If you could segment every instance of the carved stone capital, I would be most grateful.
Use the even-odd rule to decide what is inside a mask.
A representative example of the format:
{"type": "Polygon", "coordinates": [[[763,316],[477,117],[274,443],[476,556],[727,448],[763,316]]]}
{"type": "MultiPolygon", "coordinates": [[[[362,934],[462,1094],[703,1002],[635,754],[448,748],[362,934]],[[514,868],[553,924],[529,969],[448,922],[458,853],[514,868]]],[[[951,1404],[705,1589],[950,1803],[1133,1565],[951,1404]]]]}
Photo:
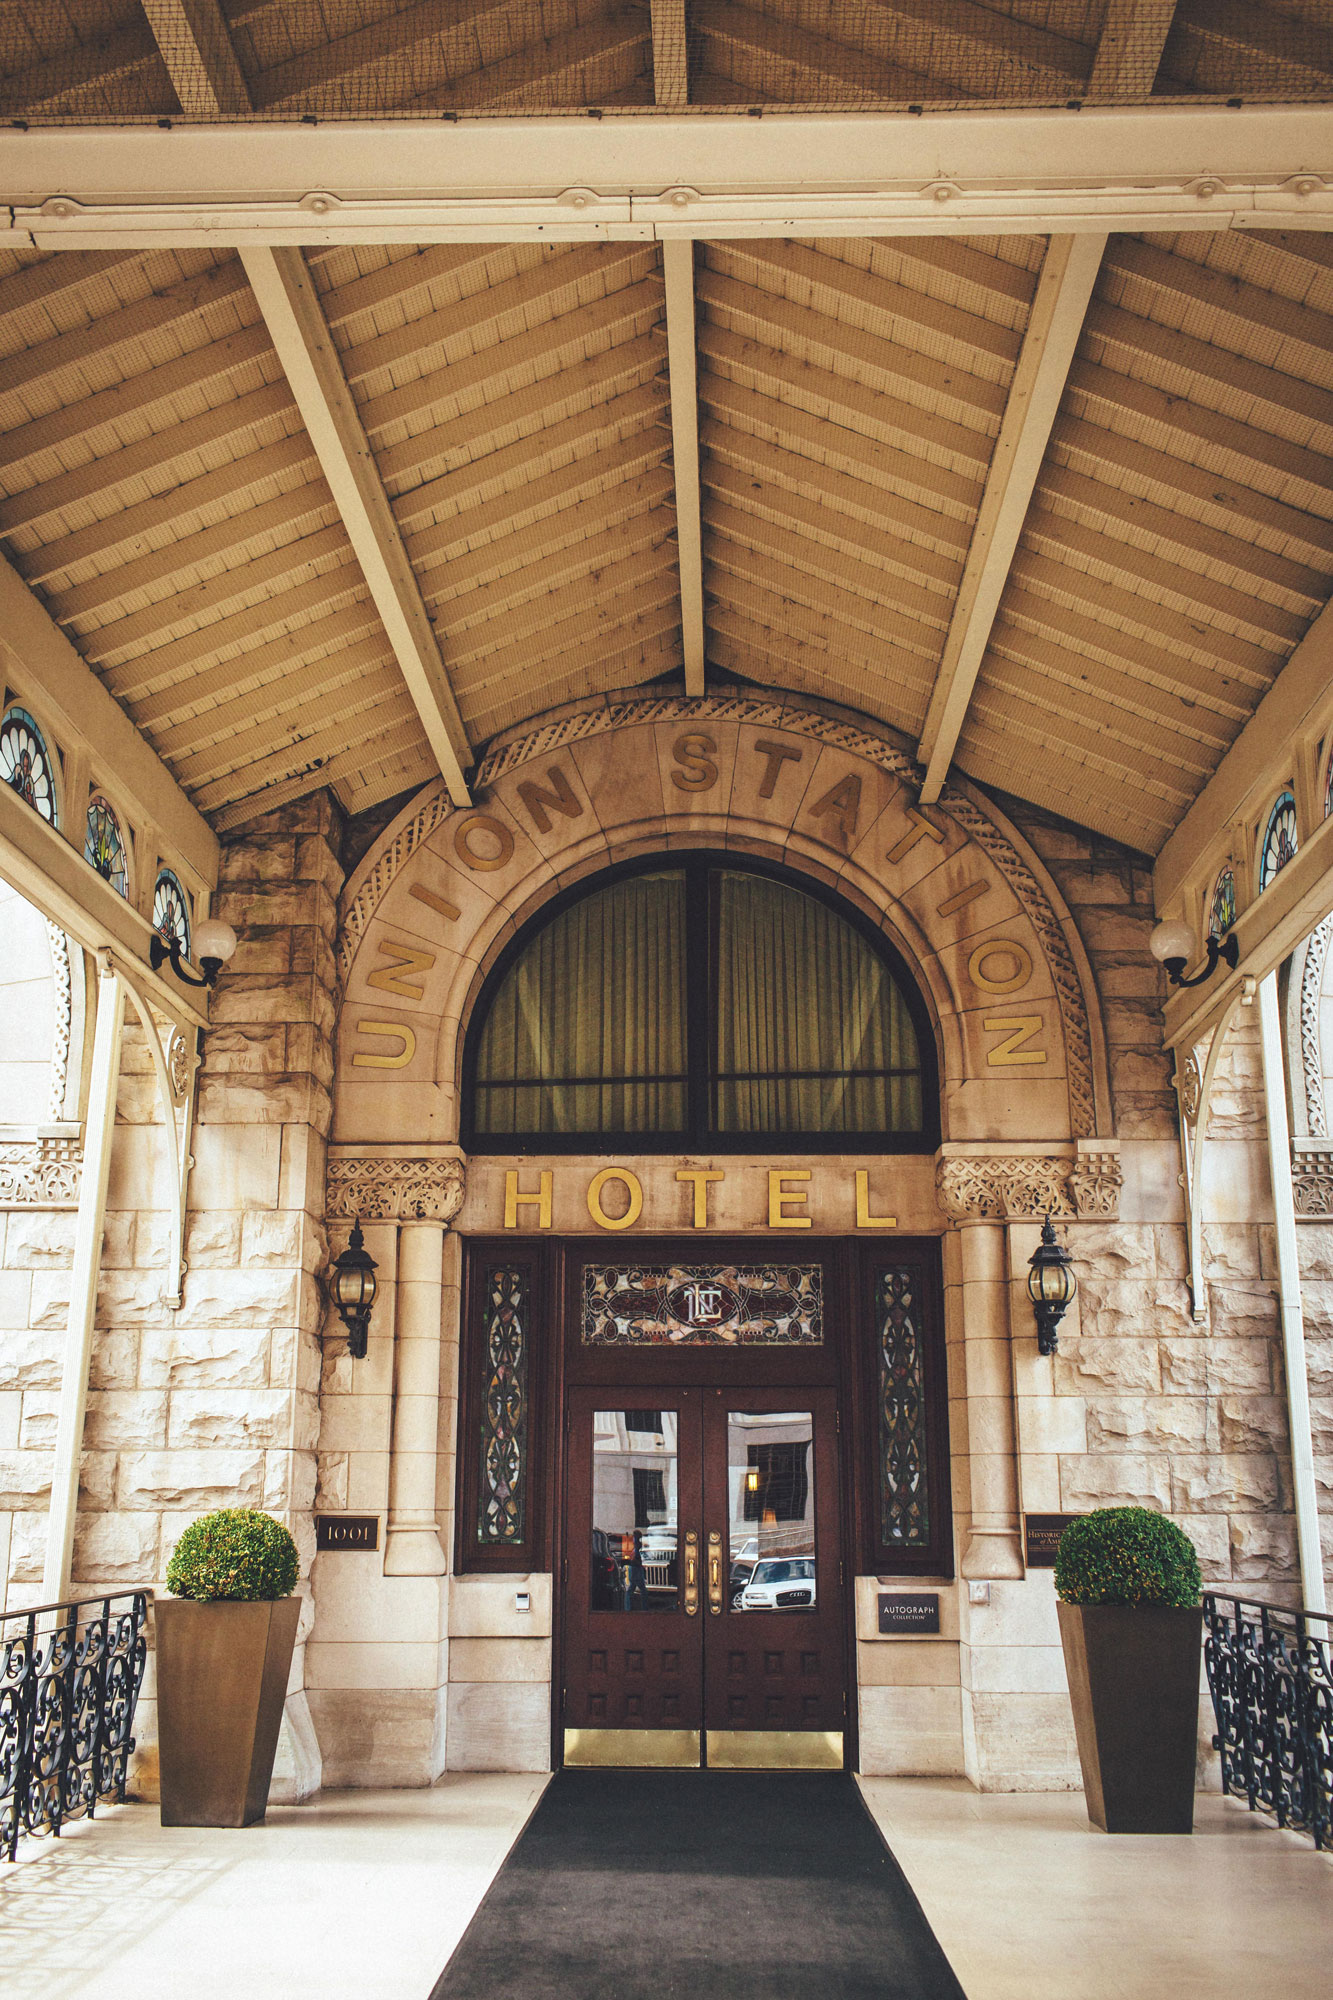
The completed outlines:
{"type": "Polygon", "coordinates": [[[415,1151],[347,1148],[333,1150],[328,1160],[326,1182],[326,1216],[329,1221],[389,1222],[432,1221],[448,1225],[463,1207],[466,1160],[457,1148],[423,1148],[415,1151]]]}
{"type": "Polygon", "coordinates": [[[942,1211],[954,1221],[994,1220],[999,1221],[1040,1220],[1048,1214],[1069,1219],[1105,1219],[1117,1216],[1121,1177],[1118,1147],[1080,1147],[1077,1157],[1055,1154],[951,1155],[938,1161],[936,1177],[937,1198],[942,1211]]]}
{"type": "Polygon", "coordinates": [[[1333,1220],[1333,1142],[1326,1140],[1315,1142],[1297,1140],[1292,1145],[1293,1203],[1297,1216],[1333,1220]]]}
{"type": "Polygon", "coordinates": [[[77,1208],[82,1168],[82,1148],[78,1136],[40,1133],[20,1138],[0,1140],[0,1210],[18,1208],[77,1208]]]}

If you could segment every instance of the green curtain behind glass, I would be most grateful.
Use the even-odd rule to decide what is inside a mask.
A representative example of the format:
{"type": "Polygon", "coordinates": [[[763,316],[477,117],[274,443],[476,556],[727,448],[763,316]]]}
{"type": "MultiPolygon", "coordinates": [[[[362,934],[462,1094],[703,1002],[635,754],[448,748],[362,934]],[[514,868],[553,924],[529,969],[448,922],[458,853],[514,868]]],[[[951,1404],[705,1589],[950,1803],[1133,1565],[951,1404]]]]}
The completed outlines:
{"type": "Polygon", "coordinates": [[[685,1048],[685,880],[682,872],[634,876],[595,892],[558,915],[532,941],[502,981],[482,1034],[477,1067],[476,1129],[491,1134],[522,1133],[682,1131],[686,1125],[685,1048]]]}
{"type": "Polygon", "coordinates": [[[721,874],[717,982],[717,1130],[736,1133],[918,1131],[922,1112],[917,1039],[903,997],[883,963],[857,931],[826,906],[803,893],[766,877],[730,872],[721,874]],[[903,1075],[856,1075],[856,1071],[906,1071],[903,1075]],[[782,1071],[815,1072],[806,1077],[774,1075],[782,1071]]]}

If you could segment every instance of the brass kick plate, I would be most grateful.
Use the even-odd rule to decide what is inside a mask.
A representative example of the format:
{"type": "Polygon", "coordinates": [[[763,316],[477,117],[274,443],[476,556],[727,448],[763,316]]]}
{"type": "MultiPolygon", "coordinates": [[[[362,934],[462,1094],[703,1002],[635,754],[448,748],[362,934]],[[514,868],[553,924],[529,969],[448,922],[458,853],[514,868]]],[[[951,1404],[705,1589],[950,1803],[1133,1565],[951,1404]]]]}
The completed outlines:
{"type": "Polygon", "coordinates": [[[706,1733],[708,1767],[722,1769],[807,1769],[842,1770],[844,1761],[842,1731],[817,1732],[709,1729],[706,1733]]]}
{"type": "Polygon", "coordinates": [[[567,1728],[564,1733],[564,1764],[569,1767],[672,1768],[698,1768],[701,1762],[701,1732],[689,1729],[661,1729],[567,1728]]]}

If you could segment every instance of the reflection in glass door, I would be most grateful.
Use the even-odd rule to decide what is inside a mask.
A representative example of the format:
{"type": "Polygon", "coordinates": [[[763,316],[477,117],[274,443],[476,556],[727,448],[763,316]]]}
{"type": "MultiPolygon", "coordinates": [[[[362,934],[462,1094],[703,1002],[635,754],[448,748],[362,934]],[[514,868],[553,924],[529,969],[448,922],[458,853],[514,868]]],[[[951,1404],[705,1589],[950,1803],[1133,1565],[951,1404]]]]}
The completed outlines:
{"type": "Polygon", "coordinates": [[[636,1409],[600,1409],[592,1414],[592,1458],[591,1607],[596,1611],[646,1612],[677,1610],[679,1593],[677,1416],[674,1410],[636,1409]]]}

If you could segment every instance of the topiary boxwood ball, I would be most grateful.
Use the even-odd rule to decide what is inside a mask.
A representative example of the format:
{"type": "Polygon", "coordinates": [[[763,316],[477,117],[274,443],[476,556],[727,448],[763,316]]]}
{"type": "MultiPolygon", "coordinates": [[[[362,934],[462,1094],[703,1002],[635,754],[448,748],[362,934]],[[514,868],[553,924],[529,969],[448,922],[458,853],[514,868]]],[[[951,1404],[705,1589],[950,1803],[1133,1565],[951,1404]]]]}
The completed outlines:
{"type": "Polygon", "coordinates": [[[1100,1509],[1074,1522],[1064,1532],[1058,1545],[1054,1574],[1057,1593],[1067,1603],[1083,1605],[1155,1605],[1193,1609],[1199,1601],[1203,1581],[1195,1549],[1188,1536],[1168,1518],[1140,1506],[1100,1509]]]}
{"type": "Polygon", "coordinates": [[[271,1601],[289,1597],[299,1579],[298,1549],[287,1529],[271,1515],[252,1509],[222,1509],[196,1520],[183,1533],[167,1566],[166,1583],[172,1595],[196,1600],[271,1601]]]}

